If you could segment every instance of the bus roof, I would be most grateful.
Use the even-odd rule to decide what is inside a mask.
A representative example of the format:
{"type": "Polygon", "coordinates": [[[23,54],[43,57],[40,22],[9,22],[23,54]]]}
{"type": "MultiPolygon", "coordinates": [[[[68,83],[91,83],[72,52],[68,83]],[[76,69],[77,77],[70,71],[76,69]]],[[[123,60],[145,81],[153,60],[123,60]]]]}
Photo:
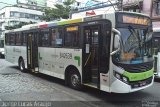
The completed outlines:
{"type": "MultiPolygon", "coordinates": [[[[88,18],[92,19],[92,17],[96,19],[102,19],[106,18],[106,15],[109,16],[107,15],[111,16],[109,15],[114,15],[116,13],[131,13],[139,15],[142,15],[148,17],[147,15],[140,13],[133,12],[123,11],[119,11],[117,12],[112,12],[108,14],[103,14],[99,15],[88,16],[81,18],[75,19],[71,19],[63,21],[54,21],[46,22],[42,22],[35,24],[31,24],[23,26],[21,28],[10,30],[5,31],[5,33],[17,32],[19,31],[30,30],[38,28],[45,28],[52,27],[60,25],[64,25],[76,23],[82,22],[86,21],[84,20],[88,18]],[[100,16],[101,17],[96,17],[96,16],[100,16]]],[[[113,20],[112,16],[111,18],[110,16],[111,20],[113,20]]]]}

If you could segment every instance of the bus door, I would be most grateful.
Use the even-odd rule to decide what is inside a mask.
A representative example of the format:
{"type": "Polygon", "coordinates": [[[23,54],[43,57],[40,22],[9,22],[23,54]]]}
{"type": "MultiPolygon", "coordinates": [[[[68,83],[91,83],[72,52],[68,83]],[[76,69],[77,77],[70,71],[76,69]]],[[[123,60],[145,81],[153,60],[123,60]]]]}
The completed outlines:
{"type": "Polygon", "coordinates": [[[111,25],[109,22],[105,24],[105,22],[96,22],[100,24],[84,26],[83,29],[84,38],[84,42],[83,57],[84,57],[83,62],[84,66],[83,75],[83,81],[85,84],[83,85],[88,85],[97,88],[101,88],[101,84],[109,85],[109,75],[107,74],[109,69],[109,57],[110,43],[110,39],[111,25]]]}
{"type": "Polygon", "coordinates": [[[31,32],[33,33],[28,33],[27,42],[27,64],[29,69],[32,69],[33,72],[37,72],[38,70],[38,32],[31,32]]]}

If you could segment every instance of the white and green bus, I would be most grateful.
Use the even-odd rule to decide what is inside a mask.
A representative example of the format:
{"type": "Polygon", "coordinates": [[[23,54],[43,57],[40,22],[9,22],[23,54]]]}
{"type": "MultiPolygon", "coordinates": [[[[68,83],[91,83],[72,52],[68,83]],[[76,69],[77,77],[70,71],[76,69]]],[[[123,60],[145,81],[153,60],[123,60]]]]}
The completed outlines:
{"type": "Polygon", "coordinates": [[[158,26],[157,28],[153,28],[153,33],[152,42],[153,54],[154,60],[154,64],[155,78],[160,78],[160,29],[158,26]]]}
{"type": "Polygon", "coordinates": [[[122,93],[127,93],[134,92],[139,90],[144,89],[152,85],[154,79],[152,50],[148,41],[152,38],[152,27],[151,20],[149,17],[139,13],[121,12],[115,12],[111,13],[76,19],[72,19],[64,21],[52,22],[48,22],[44,24],[37,24],[25,26],[19,29],[12,30],[5,33],[5,44],[6,60],[13,63],[19,65],[20,70],[24,72],[27,68],[29,72],[30,71],[45,74],[65,80],[65,83],[75,89],[79,89],[82,86],[87,86],[99,89],[107,92],[122,93]]]}

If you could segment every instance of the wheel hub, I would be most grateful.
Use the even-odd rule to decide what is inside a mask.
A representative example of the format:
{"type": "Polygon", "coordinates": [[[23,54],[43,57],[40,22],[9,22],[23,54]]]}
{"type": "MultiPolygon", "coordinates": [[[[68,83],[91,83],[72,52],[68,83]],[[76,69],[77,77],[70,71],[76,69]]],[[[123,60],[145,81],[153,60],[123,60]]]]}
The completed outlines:
{"type": "Polygon", "coordinates": [[[75,74],[71,76],[71,82],[73,86],[77,86],[78,82],[79,84],[79,79],[77,75],[75,74]]]}

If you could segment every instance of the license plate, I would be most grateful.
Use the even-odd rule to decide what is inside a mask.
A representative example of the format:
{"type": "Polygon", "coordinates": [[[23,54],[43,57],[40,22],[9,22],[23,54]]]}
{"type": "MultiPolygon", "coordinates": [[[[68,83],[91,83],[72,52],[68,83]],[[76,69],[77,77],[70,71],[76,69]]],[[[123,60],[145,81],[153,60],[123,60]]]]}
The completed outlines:
{"type": "Polygon", "coordinates": [[[142,81],[144,82],[140,82],[140,86],[142,86],[146,85],[146,81],[142,81]]]}

